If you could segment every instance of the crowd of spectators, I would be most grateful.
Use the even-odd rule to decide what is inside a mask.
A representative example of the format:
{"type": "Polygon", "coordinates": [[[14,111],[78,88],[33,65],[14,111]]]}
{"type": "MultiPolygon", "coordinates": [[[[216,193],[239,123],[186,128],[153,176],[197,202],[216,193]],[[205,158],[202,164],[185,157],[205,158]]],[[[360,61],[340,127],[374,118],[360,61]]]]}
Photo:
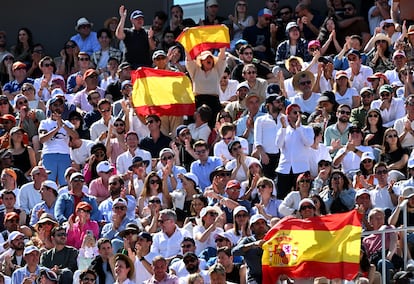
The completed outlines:
{"type": "MultiPolygon", "coordinates": [[[[376,0],[372,7],[358,6],[352,1],[327,1],[328,12],[322,15],[309,0],[283,6],[276,0],[265,0],[260,11],[248,10],[248,0],[236,0],[232,15],[222,17],[218,0],[207,0],[206,17],[198,22],[184,16],[182,6],[172,5],[169,12],[156,12],[149,27],[144,26],[144,11],[127,11],[124,6],[101,27],[82,17],[75,23],[76,34],[68,37],[58,55],[48,54],[28,28],[19,28],[16,44],[12,45],[5,32],[0,31],[0,282],[11,283],[220,283],[262,283],[261,263],[263,236],[282,218],[308,218],[357,210],[361,211],[363,231],[369,231],[414,225],[414,18],[406,12],[413,8],[413,2],[376,0]],[[136,113],[132,104],[133,86],[130,73],[141,66],[184,73],[191,78],[195,99],[195,115],[186,117],[136,113]],[[175,39],[185,28],[221,24],[229,27],[230,47],[203,51],[194,60],[175,39]],[[408,222],[402,221],[403,210],[408,211],[408,222]]],[[[411,273],[403,271],[404,234],[387,233],[385,245],[376,233],[363,238],[361,249],[361,267],[355,283],[375,282],[385,277],[387,282],[404,283],[411,273]],[[381,259],[381,246],[387,249],[387,259],[381,259]],[[384,264],[387,275],[378,274],[384,264]]],[[[287,283],[326,283],[322,278],[291,279],[284,274],[279,281],[287,283]]],[[[414,244],[414,233],[407,233],[409,248],[414,244]]],[[[414,266],[409,249],[408,264],[414,266]]]]}

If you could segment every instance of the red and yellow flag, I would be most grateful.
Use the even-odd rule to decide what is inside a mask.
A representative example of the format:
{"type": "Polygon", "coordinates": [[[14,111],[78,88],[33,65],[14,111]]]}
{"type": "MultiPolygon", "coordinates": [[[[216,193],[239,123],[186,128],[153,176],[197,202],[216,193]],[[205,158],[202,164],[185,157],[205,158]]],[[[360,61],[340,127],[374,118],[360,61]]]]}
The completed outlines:
{"type": "Polygon", "coordinates": [[[354,279],[358,272],[359,268],[361,230],[360,214],[355,210],[346,213],[334,214],[321,217],[315,217],[308,219],[287,218],[283,219],[267,233],[264,238],[262,263],[263,281],[264,284],[272,284],[276,283],[280,275],[286,275],[293,278],[300,278],[325,277],[329,279],[334,279],[336,278],[350,280],[354,279]]]}
{"type": "Polygon", "coordinates": [[[200,26],[189,28],[185,30],[178,36],[176,40],[181,44],[188,53],[193,60],[203,51],[213,49],[218,49],[223,47],[230,48],[230,37],[228,28],[224,25],[209,25],[207,26],[200,26]]]}
{"type": "Polygon", "coordinates": [[[136,113],[143,116],[151,114],[156,114],[160,116],[165,115],[179,116],[188,115],[193,115],[195,110],[195,100],[190,79],[183,73],[156,69],[144,67],[142,67],[131,73],[131,77],[133,86],[132,97],[132,102],[135,109],[136,113]]]}

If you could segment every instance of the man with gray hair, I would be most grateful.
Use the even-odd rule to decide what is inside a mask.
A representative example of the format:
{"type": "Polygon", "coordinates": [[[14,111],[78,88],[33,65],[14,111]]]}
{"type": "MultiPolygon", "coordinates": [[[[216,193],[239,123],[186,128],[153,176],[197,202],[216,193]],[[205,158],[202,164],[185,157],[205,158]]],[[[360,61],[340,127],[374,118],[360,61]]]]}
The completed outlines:
{"type": "Polygon", "coordinates": [[[153,235],[153,242],[151,248],[151,253],[155,253],[164,257],[169,261],[177,255],[181,254],[181,244],[185,236],[186,237],[191,237],[187,230],[180,229],[176,224],[177,220],[177,216],[175,212],[171,209],[165,209],[161,211],[158,218],[158,222],[161,228],[161,231],[153,235]]]}

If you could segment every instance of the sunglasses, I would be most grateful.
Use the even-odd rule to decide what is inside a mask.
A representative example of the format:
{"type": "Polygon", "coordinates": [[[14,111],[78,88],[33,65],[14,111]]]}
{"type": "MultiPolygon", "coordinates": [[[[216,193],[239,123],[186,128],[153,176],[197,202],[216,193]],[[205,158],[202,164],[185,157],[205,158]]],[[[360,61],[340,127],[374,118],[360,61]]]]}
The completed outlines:
{"type": "Polygon", "coordinates": [[[392,26],[394,26],[394,24],[384,24],[384,28],[388,28],[392,26]]]}
{"type": "Polygon", "coordinates": [[[231,118],[231,116],[227,114],[222,114],[224,115],[221,115],[220,114],[219,119],[227,118],[231,118]]]}
{"type": "Polygon", "coordinates": [[[378,175],[387,174],[388,172],[388,170],[379,170],[374,173],[378,175]]]}
{"type": "MultiPolygon", "coordinates": [[[[244,52],[243,55],[253,55],[253,52],[244,52]]],[[[247,73],[246,71],[245,73],[247,73]]],[[[254,73],[255,73],[255,72],[254,71],[254,73]]],[[[249,72],[249,74],[250,74],[250,73],[249,72]]]]}
{"type": "Polygon", "coordinates": [[[221,173],[217,174],[217,176],[222,177],[230,177],[231,175],[231,173],[226,173],[228,172],[224,173],[221,173]]]}
{"type": "Polygon", "coordinates": [[[309,179],[303,179],[305,180],[300,180],[299,183],[311,183],[311,180],[309,179]]]}
{"type": "Polygon", "coordinates": [[[406,105],[409,106],[414,106],[414,102],[406,102],[406,105]]]}
{"type": "Polygon", "coordinates": [[[380,97],[389,97],[392,95],[389,93],[382,93],[381,92],[380,97]]]}
{"type": "Polygon", "coordinates": [[[257,186],[258,189],[262,189],[266,187],[266,185],[262,184],[258,185],[257,186]]]}
{"type": "Polygon", "coordinates": [[[192,247],[193,245],[192,244],[188,244],[186,245],[182,244],[181,247],[182,248],[187,248],[187,249],[192,247]]]}
{"type": "Polygon", "coordinates": [[[369,93],[365,94],[360,95],[362,96],[360,97],[365,98],[371,97],[371,94],[369,93]]]}
{"type": "Polygon", "coordinates": [[[326,162],[321,162],[323,163],[319,163],[318,166],[321,167],[326,167],[330,166],[330,163],[326,162]]]}
{"type": "Polygon", "coordinates": [[[215,241],[216,243],[225,241],[225,239],[223,238],[217,238],[215,241]]]}
{"type": "Polygon", "coordinates": [[[77,210],[83,212],[87,213],[91,213],[91,211],[89,210],[81,209],[77,210]]]}
{"type": "Polygon", "coordinates": [[[29,102],[26,100],[21,100],[23,101],[19,101],[18,104],[19,105],[27,104],[29,102]]]}
{"type": "Polygon", "coordinates": [[[66,50],[67,49],[71,48],[75,48],[75,45],[65,45],[66,50]]]}
{"type": "Polygon", "coordinates": [[[44,50],[42,49],[40,50],[33,50],[33,53],[43,54],[44,50]]]}
{"type": "Polygon", "coordinates": [[[8,57],[4,58],[4,60],[14,60],[14,58],[12,57],[8,57]]]}
{"type": "Polygon", "coordinates": [[[8,101],[2,101],[1,100],[0,105],[8,105],[9,104],[8,101]]]}
{"type": "Polygon", "coordinates": [[[342,176],[336,176],[332,177],[332,180],[338,180],[342,179],[342,176]]]}
{"type": "Polygon", "coordinates": [[[369,118],[373,117],[377,118],[380,116],[376,114],[369,114],[368,116],[369,118]]]}
{"type": "Polygon", "coordinates": [[[388,138],[398,138],[398,135],[396,134],[391,134],[386,136],[388,138]]]}
{"type": "Polygon", "coordinates": [[[85,57],[83,58],[79,58],[79,61],[89,61],[90,59],[85,57]]]}
{"type": "Polygon", "coordinates": [[[216,212],[207,212],[207,216],[208,215],[212,217],[217,217],[218,215],[218,213],[216,212]]]}
{"type": "Polygon", "coordinates": [[[351,116],[351,112],[349,111],[339,110],[341,111],[337,111],[341,114],[345,114],[349,116],[350,114],[351,116]]]}
{"type": "Polygon", "coordinates": [[[199,155],[206,153],[206,150],[201,150],[199,151],[195,151],[196,154],[199,155]]]}
{"type": "Polygon", "coordinates": [[[303,86],[308,85],[310,85],[312,83],[309,79],[309,81],[305,81],[299,82],[299,85],[303,86]]]}
{"type": "Polygon", "coordinates": [[[67,234],[66,232],[64,232],[56,234],[57,237],[61,237],[65,236],[66,238],[67,234]]]}
{"type": "Polygon", "coordinates": [[[35,90],[32,88],[22,88],[22,92],[25,92],[31,90],[35,90]]]}
{"type": "Polygon", "coordinates": [[[123,126],[121,127],[126,126],[122,123],[115,123],[114,126],[116,127],[118,127],[123,126]]]}
{"type": "Polygon", "coordinates": [[[233,139],[233,137],[223,137],[222,139],[226,141],[229,141],[233,139]]]}
{"type": "Polygon", "coordinates": [[[107,184],[112,185],[117,185],[118,183],[118,181],[113,181],[115,182],[110,182],[107,184]]]}
{"type": "Polygon", "coordinates": [[[238,214],[234,217],[239,218],[244,218],[248,216],[247,214],[238,214]]]}
{"type": "Polygon", "coordinates": [[[362,161],[363,164],[370,163],[373,161],[370,159],[364,159],[366,160],[362,161]]]}
{"type": "Polygon", "coordinates": [[[309,51],[313,52],[319,50],[319,48],[317,47],[315,48],[309,48],[309,51]]]}
{"type": "Polygon", "coordinates": [[[82,178],[75,178],[71,181],[78,182],[84,182],[84,179],[82,178]]]}
{"type": "Polygon", "coordinates": [[[93,74],[89,76],[88,75],[87,80],[89,78],[94,79],[98,77],[98,75],[97,74],[93,74]]]}
{"type": "Polygon", "coordinates": [[[91,278],[85,277],[81,279],[81,281],[86,282],[90,282],[95,283],[96,279],[95,278],[91,278]]]}
{"type": "Polygon", "coordinates": [[[164,156],[162,159],[164,161],[171,160],[175,157],[171,156],[164,156]]]}
{"type": "Polygon", "coordinates": [[[154,120],[148,120],[146,123],[146,125],[148,125],[154,123],[154,120]]]}
{"type": "Polygon", "coordinates": [[[249,74],[247,75],[256,74],[256,71],[248,71],[244,72],[244,74],[249,74]]]}
{"type": "Polygon", "coordinates": [[[161,201],[159,199],[155,199],[153,200],[149,200],[149,203],[152,203],[161,204],[161,201]]]}
{"type": "Polygon", "coordinates": [[[41,66],[44,67],[53,67],[53,64],[51,63],[45,63],[41,66]]]}
{"type": "Polygon", "coordinates": [[[99,111],[103,113],[109,112],[112,110],[109,108],[107,109],[100,109],[99,111]]]}
{"type": "Polygon", "coordinates": [[[315,208],[311,205],[305,205],[301,207],[300,210],[300,211],[308,209],[312,209],[315,208]]]}
{"type": "Polygon", "coordinates": [[[116,210],[125,211],[126,209],[126,207],[124,206],[114,206],[113,208],[116,210]]]}
{"type": "Polygon", "coordinates": [[[230,150],[235,151],[241,149],[242,148],[239,144],[239,146],[235,147],[234,147],[230,150]]]}
{"type": "Polygon", "coordinates": [[[189,135],[191,135],[190,131],[187,131],[182,133],[179,135],[182,137],[189,135]]]}
{"type": "Polygon", "coordinates": [[[156,180],[150,180],[149,183],[152,184],[159,184],[159,180],[158,179],[156,180]]]}

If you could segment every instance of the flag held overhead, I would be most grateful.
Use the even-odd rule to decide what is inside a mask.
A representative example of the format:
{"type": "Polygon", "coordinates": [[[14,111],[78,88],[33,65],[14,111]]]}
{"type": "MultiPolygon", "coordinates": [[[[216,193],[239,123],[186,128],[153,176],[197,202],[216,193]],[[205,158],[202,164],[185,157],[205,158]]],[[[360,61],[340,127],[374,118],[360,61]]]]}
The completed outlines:
{"type": "Polygon", "coordinates": [[[192,59],[195,59],[202,51],[212,49],[218,49],[223,47],[230,48],[230,37],[228,28],[224,25],[210,25],[208,26],[201,26],[189,28],[185,29],[177,38],[177,40],[185,49],[192,59]]]}
{"type": "Polygon", "coordinates": [[[183,73],[143,67],[131,72],[132,84],[133,84],[132,99],[132,103],[137,114],[144,116],[151,114],[156,114],[160,116],[167,115],[176,116],[193,115],[195,110],[195,100],[190,79],[183,73]]]}

